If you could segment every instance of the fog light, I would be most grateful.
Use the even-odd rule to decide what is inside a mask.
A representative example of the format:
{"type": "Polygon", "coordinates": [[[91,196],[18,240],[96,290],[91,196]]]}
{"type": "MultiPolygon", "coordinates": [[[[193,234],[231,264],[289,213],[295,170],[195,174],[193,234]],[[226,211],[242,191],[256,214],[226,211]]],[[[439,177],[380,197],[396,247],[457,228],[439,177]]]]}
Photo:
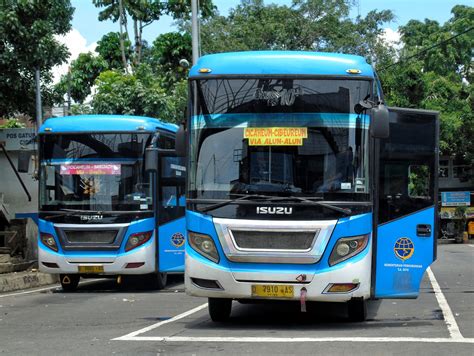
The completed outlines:
{"type": "Polygon", "coordinates": [[[326,293],[347,293],[356,289],[359,285],[360,284],[348,283],[337,283],[330,285],[331,286],[327,289],[326,293]]]}

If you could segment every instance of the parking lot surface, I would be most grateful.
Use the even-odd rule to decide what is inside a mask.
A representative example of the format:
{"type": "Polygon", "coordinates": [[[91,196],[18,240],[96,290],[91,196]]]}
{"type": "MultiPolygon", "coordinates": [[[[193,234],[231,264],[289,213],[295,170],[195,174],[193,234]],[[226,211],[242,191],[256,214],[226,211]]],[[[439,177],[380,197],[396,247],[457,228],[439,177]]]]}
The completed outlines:
{"type": "Polygon", "coordinates": [[[206,299],[186,296],[181,276],[173,277],[167,289],[159,292],[119,289],[114,280],[96,280],[83,282],[76,293],[64,293],[58,286],[0,295],[0,350],[5,354],[136,354],[164,355],[169,354],[202,355],[217,353],[231,355],[348,354],[398,355],[402,354],[435,355],[474,355],[474,245],[439,245],[438,259],[424,278],[418,300],[381,300],[369,302],[368,321],[361,323],[348,322],[344,305],[323,303],[309,304],[307,313],[300,313],[298,304],[284,303],[246,304],[234,303],[230,321],[223,323],[213,323],[207,314],[206,299]]]}

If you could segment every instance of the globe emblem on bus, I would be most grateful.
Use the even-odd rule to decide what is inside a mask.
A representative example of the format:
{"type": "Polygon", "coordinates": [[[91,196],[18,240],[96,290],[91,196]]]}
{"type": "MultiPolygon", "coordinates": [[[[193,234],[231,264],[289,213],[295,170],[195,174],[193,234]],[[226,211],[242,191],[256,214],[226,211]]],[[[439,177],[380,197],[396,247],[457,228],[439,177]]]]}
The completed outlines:
{"type": "Polygon", "coordinates": [[[174,246],[178,248],[184,245],[185,239],[185,238],[183,234],[178,232],[178,233],[173,234],[171,238],[171,241],[174,246]]]}
{"type": "Polygon", "coordinates": [[[398,239],[395,243],[394,249],[395,255],[399,258],[404,261],[412,257],[412,256],[414,252],[414,245],[410,238],[404,237],[398,239]]]}

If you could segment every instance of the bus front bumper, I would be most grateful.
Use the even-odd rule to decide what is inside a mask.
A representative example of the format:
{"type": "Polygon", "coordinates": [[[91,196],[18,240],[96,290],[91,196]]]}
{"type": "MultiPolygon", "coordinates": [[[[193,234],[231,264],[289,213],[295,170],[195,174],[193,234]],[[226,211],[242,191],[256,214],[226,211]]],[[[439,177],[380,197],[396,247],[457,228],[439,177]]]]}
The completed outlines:
{"type": "Polygon", "coordinates": [[[195,258],[187,253],[186,257],[186,266],[185,281],[186,291],[188,295],[203,297],[240,299],[263,299],[252,295],[252,286],[259,285],[284,285],[293,287],[293,295],[282,298],[269,297],[264,299],[300,300],[303,288],[306,301],[345,302],[353,298],[370,299],[371,252],[370,248],[364,257],[353,262],[348,261],[344,264],[313,273],[306,283],[298,283],[296,278],[301,274],[297,272],[290,273],[278,269],[278,265],[274,265],[276,269],[270,273],[256,270],[244,273],[238,273],[211,263],[203,263],[200,258],[195,258]],[[357,285],[354,289],[348,292],[329,292],[328,289],[334,284],[353,284],[357,285]],[[203,286],[202,279],[206,280],[209,285],[203,286]]]}
{"type": "Polygon", "coordinates": [[[46,248],[40,246],[38,250],[39,270],[43,272],[55,274],[81,274],[108,275],[135,275],[152,273],[156,271],[155,252],[155,248],[151,246],[147,246],[140,247],[127,253],[114,255],[105,255],[85,253],[78,252],[73,254],[64,255],[46,250],[46,248]],[[92,272],[93,269],[89,269],[90,272],[85,273],[80,271],[85,267],[94,267],[98,267],[97,272],[92,272]]]}

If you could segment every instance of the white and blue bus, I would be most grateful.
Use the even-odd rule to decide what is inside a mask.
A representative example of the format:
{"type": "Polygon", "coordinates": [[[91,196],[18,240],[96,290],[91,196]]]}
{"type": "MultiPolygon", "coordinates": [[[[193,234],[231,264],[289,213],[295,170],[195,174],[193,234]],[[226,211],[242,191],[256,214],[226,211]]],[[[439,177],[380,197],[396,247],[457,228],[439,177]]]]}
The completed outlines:
{"type": "Polygon", "coordinates": [[[156,119],[144,117],[104,115],[86,115],[47,119],[39,130],[39,228],[38,251],[39,267],[41,271],[60,275],[61,284],[66,291],[76,290],[80,277],[100,277],[117,276],[119,282],[124,283],[137,275],[151,288],[160,289],[166,285],[167,273],[184,273],[184,246],[185,242],[184,213],[185,168],[181,159],[174,156],[175,133],[178,127],[156,119]]]}
{"type": "Polygon", "coordinates": [[[231,314],[232,300],[246,302],[275,299],[300,301],[303,312],[307,301],[347,302],[351,320],[365,320],[367,311],[366,300],[378,298],[417,298],[423,273],[436,258],[436,232],[438,128],[438,112],[386,107],[379,81],[372,67],[360,56],[326,53],[264,51],[204,55],[190,71],[190,106],[185,134],[177,134],[177,151],[188,154],[186,274],[185,279],[187,294],[209,298],[209,314],[214,321],[226,320],[231,314]]]}

